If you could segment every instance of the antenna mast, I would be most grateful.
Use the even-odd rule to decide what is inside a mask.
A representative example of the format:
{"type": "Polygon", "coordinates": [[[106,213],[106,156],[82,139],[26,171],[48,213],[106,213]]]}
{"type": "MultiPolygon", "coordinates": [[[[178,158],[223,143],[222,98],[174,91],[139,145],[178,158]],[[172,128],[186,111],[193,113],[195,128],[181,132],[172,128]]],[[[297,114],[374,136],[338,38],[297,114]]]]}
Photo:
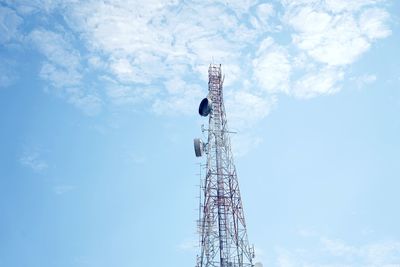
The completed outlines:
{"type": "Polygon", "coordinates": [[[205,177],[201,179],[201,196],[198,226],[200,238],[200,253],[197,257],[197,267],[253,267],[254,248],[249,245],[244,214],[236,171],[233,158],[223,99],[223,86],[224,76],[222,76],[221,65],[211,64],[209,70],[208,96],[201,101],[199,108],[199,114],[204,117],[209,116],[209,128],[202,131],[208,131],[208,139],[206,144],[199,139],[194,139],[195,155],[200,158],[204,153],[207,159],[206,164],[205,177]]]}

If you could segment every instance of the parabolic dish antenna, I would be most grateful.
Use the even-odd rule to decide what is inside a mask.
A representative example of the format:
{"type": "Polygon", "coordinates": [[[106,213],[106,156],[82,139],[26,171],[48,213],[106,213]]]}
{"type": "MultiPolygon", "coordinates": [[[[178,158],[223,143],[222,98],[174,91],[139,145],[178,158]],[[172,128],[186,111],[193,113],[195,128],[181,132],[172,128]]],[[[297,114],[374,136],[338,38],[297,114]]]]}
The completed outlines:
{"type": "Polygon", "coordinates": [[[200,115],[205,117],[209,115],[212,109],[212,101],[208,98],[204,98],[201,102],[199,106],[199,113],[200,115]]]}

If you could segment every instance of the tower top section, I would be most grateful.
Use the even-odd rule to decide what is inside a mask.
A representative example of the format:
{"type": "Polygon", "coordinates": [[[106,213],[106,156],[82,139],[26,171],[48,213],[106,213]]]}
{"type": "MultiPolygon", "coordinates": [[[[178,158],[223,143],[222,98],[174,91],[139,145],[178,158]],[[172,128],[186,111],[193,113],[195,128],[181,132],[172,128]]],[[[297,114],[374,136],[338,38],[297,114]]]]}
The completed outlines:
{"type": "Polygon", "coordinates": [[[218,95],[218,99],[221,103],[222,101],[222,90],[223,86],[224,76],[222,75],[221,64],[217,65],[218,64],[210,64],[208,72],[209,76],[209,81],[208,85],[209,93],[207,97],[202,100],[199,106],[199,114],[202,116],[206,117],[212,112],[213,108],[213,103],[217,104],[215,101],[218,95]]]}

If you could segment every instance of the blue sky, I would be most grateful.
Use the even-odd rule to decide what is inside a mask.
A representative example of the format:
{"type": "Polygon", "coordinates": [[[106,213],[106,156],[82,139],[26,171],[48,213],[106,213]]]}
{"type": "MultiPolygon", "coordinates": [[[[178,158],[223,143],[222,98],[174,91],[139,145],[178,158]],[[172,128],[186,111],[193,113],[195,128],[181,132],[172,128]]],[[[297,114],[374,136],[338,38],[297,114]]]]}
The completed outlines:
{"type": "Polygon", "coordinates": [[[200,128],[207,121],[197,115],[198,104],[207,92],[207,69],[210,62],[221,63],[225,74],[225,99],[230,128],[238,132],[232,138],[250,240],[255,245],[257,261],[272,267],[322,266],[377,267],[400,266],[400,216],[398,212],[400,180],[400,62],[399,2],[387,0],[209,1],[111,1],[1,0],[0,6],[0,266],[58,267],[147,266],[195,266],[197,231],[198,162],[193,153],[193,138],[202,136],[200,128]]]}

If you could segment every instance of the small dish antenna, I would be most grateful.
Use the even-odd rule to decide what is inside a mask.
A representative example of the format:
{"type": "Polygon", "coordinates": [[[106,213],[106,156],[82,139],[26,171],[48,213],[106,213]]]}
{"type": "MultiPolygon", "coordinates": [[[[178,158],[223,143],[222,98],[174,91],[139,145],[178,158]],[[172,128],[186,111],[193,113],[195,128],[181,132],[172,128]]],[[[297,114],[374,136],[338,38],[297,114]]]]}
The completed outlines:
{"type": "Polygon", "coordinates": [[[204,153],[204,145],[203,141],[199,138],[195,138],[194,141],[194,148],[196,157],[201,157],[204,153]]]}
{"type": "Polygon", "coordinates": [[[201,102],[199,106],[199,113],[200,115],[205,117],[209,115],[212,109],[212,103],[211,99],[207,98],[204,98],[201,102]]]}

